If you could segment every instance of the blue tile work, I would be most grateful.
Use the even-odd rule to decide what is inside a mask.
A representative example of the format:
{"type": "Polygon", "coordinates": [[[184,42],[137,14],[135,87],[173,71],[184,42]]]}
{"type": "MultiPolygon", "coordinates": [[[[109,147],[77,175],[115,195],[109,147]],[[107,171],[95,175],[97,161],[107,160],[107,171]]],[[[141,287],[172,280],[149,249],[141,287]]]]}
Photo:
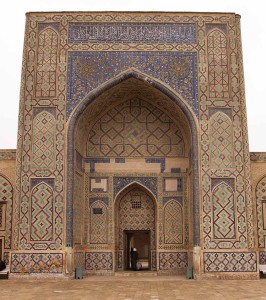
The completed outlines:
{"type": "Polygon", "coordinates": [[[113,257],[112,252],[86,252],[85,255],[85,270],[95,271],[106,270],[112,270],[113,268],[113,257]]]}
{"type": "Polygon", "coordinates": [[[125,163],[125,158],[115,158],[115,163],[125,163]]]}
{"type": "Polygon", "coordinates": [[[221,253],[217,252],[205,252],[203,257],[204,261],[204,271],[207,272],[257,272],[257,259],[256,252],[225,252],[221,253]]]}
{"type": "Polygon", "coordinates": [[[30,186],[31,190],[40,183],[42,182],[46,184],[52,188],[53,190],[54,188],[54,183],[55,179],[53,178],[31,178],[30,182],[30,186]]]}
{"type": "Polygon", "coordinates": [[[38,23],[38,30],[39,32],[44,29],[48,27],[50,27],[56,30],[57,31],[59,31],[60,23],[56,22],[51,22],[47,23],[38,23]]]}
{"type": "Polygon", "coordinates": [[[69,31],[68,39],[69,43],[98,42],[96,43],[105,42],[115,42],[136,43],[145,42],[143,43],[151,42],[155,43],[159,42],[185,44],[192,44],[196,43],[196,23],[189,23],[165,24],[155,23],[119,23],[69,23],[69,31]]]}
{"type": "Polygon", "coordinates": [[[179,93],[187,102],[198,116],[197,71],[197,55],[193,52],[113,52],[68,52],[68,69],[67,108],[67,119],[73,110],[77,105],[87,94],[100,85],[124,71],[132,67],[136,68],[142,72],[166,83],[179,93]]]}
{"type": "Polygon", "coordinates": [[[63,273],[63,253],[43,253],[37,252],[39,253],[11,253],[11,267],[10,272],[13,273],[63,273]]]}
{"type": "Polygon", "coordinates": [[[157,200],[158,192],[158,182],[157,178],[149,177],[115,177],[113,178],[114,194],[114,199],[118,193],[125,187],[129,185],[130,183],[137,182],[148,188],[154,195],[157,200]]]}
{"type": "Polygon", "coordinates": [[[98,163],[110,163],[110,159],[108,158],[86,158],[85,161],[86,163],[90,163],[90,172],[93,173],[95,172],[95,164],[98,163]]]}
{"type": "Polygon", "coordinates": [[[171,173],[176,173],[176,174],[181,172],[181,169],[179,168],[171,168],[171,173]]]}
{"type": "Polygon", "coordinates": [[[165,158],[146,158],[145,161],[147,163],[160,163],[161,165],[161,172],[162,174],[165,170],[165,158]]]}
{"type": "Polygon", "coordinates": [[[230,186],[234,192],[235,188],[235,179],[231,178],[212,178],[211,181],[211,189],[213,190],[215,186],[223,182],[230,186]]]}

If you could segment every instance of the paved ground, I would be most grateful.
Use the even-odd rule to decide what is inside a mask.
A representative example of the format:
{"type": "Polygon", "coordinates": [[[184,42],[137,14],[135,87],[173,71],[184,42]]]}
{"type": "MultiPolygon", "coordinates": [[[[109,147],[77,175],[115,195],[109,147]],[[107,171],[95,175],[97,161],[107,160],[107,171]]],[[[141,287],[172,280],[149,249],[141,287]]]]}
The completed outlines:
{"type": "Polygon", "coordinates": [[[210,300],[221,299],[249,299],[247,300],[255,299],[266,300],[266,279],[253,281],[249,280],[206,280],[200,281],[181,279],[179,277],[169,276],[166,277],[162,276],[157,277],[153,276],[138,277],[92,276],[81,280],[53,280],[49,279],[45,280],[0,280],[0,300],[10,299],[15,300],[47,299],[92,300],[167,300],[182,299],[210,300]]]}

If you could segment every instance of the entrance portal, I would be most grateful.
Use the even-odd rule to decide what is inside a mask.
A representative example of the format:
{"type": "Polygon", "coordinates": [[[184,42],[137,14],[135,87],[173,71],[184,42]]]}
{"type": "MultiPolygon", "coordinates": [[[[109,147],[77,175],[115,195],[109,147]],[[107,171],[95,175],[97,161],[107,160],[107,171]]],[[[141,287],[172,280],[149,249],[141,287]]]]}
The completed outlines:
{"type": "Polygon", "coordinates": [[[143,269],[150,270],[156,270],[156,256],[151,254],[156,252],[155,231],[155,209],[153,200],[147,191],[135,183],[128,187],[127,187],[122,196],[117,204],[117,224],[116,245],[117,257],[116,270],[130,270],[130,254],[131,248],[136,248],[138,252],[140,261],[142,263],[143,269]]]}
{"type": "Polygon", "coordinates": [[[136,248],[138,253],[139,261],[140,263],[141,261],[142,266],[141,270],[150,270],[151,268],[150,257],[151,259],[150,248],[150,231],[140,230],[125,230],[124,233],[125,241],[124,246],[125,244],[124,253],[124,269],[127,270],[132,270],[131,262],[131,258],[130,255],[133,248],[136,248]]]}

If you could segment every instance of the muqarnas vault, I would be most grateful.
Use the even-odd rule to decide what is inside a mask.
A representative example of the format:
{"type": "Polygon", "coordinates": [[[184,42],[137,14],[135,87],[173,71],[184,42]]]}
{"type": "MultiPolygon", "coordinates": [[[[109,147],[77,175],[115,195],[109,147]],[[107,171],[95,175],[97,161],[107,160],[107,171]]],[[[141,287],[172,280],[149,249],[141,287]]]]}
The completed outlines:
{"type": "Polygon", "coordinates": [[[109,274],[130,269],[130,248],[137,247],[144,268],[161,274],[185,274],[187,266],[193,266],[194,278],[238,278],[257,279],[259,275],[259,264],[265,264],[266,155],[262,153],[249,153],[248,143],[240,29],[240,16],[233,13],[65,12],[27,13],[22,73],[17,150],[2,150],[0,157],[0,234],[1,257],[9,264],[11,277],[27,275],[71,277],[76,268],[82,268],[85,274],[109,274]]]}

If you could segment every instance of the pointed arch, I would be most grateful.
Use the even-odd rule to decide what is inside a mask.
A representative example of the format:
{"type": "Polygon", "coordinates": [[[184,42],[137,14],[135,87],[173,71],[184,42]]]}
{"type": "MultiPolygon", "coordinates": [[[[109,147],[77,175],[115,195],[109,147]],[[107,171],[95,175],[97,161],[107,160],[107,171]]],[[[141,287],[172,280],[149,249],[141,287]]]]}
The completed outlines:
{"type": "Polygon", "coordinates": [[[66,242],[69,246],[73,244],[73,184],[74,164],[73,160],[74,156],[74,149],[73,145],[76,125],[80,117],[86,108],[101,95],[109,90],[113,87],[130,78],[134,78],[141,81],[146,84],[161,92],[166,96],[176,105],[177,105],[185,116],[189,124],[191,133],[192,143],[192,155],[195,159],[192,160],[193,179],[193,213],[194,219],[193,229],[194,245],[200,245],[200,220],[199,205],[200,207],[199,198],[199,171],[198,148],[198,123],[195,115],[187,103],[174,91],[163,83],[147,75],[142,73],[135,69],[130,69],[113,78],[92,91],[84,98],[72,113],[68,121],[67,150],[68,163],[67,170],[67,205],[66,238],[66,242]]]}
{"type": "Polygon", "coordinates": [[[115,205],[117,206],[119,202],[120,199],[131,190],[135,188],[137,188],[143,191],[149,195],[153,202],[155,207],[157,206],[156,200],[155,197],[154,192],[141,182],[134,180],[121,188],[117,193],[115,196],[114,201],[115,205]]]}

